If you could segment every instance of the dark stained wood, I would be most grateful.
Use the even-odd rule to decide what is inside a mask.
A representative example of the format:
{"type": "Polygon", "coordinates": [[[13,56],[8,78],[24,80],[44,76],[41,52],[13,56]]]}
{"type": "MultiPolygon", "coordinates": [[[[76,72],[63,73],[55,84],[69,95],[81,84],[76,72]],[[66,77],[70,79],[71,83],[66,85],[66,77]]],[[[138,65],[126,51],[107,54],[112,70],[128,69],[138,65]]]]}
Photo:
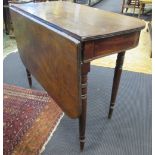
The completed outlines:
{"type": "Polygon", "coordinates": [[[3,0],[3,17],[5,28],[6,34],[10,34],[10,32],[12,29],[12,24],[9,10],[9,5],[8,0],[3,0]]]}
{"type": "Polygon", "coordinates": [[[94,58],[94,41],[86,41],[88,42],[84,43],[83,54],[83,61],[85,62],[90,60],[94,58]]]}
{"type": "Polygon", "coordinates": [[[26,69],[27,77],[30,88],[32,87],[32,81],[31,74],[28,69],[26,69]]]}
{"type": "Polygon", "coordinates": [[[125,52],[120,52],[122,53],[118,53],[117,59],[116,61],[115,74],[114,72],[113,84],[111,98],[109,111],[108,118],[110,119],[112,116],[113,111],[116,99],[117,94],[120,81],[122,71],[122,67],[123,65],[125,52]]]}
{"type": "Polygon", "coordinates": [[[11,9],[11,13],[15,30],[15,34],[20,55],[21,58],[25,66],[44,88],[48,93],[56,102],[66,114],[72,118],[77,118],[81,113],[81,103],[80,80],[80,43],[79,41],[49,27],[35,20],[16,10],[11,9]]]}
{"type": "Polygon", "coordinates": [[[111,117],[117,93],[122,70],[123,61],[125,50],[132,48],[138,45],[140,30],[146,26],[144,22],[138,19],[93,8],[78,4],[67,2],[43,2],[41,3],[21,4],[11,6],[11,10],[17,43],[21,58],[25,66],[53,98],[66,114],[72,118],[79,118],[79,129],[80,149],[83,150],[85,142],[86,114],[87,104],[87,75],[90,70],[90,61],[97,58],[115,53],[119,53],[118,55],[113,82],[113,84],[109,114],[109,118],[111,117]]]}
{"type": "Polygon", "coordinates": [[[13,6],[25,12],[30,15],[34,18],[36,18],[47,24],[68,34],[82,41],[87,40],[99,38],[107,38],[107,37],[116,35],[123,34],[140,30],[144,28],[145,24],[144,22],[138,19],[131,17],[101,10],[99,9],[93,8],[83,5],[73,3],[69,2],[62,2],[60,1],[58,2],[54,1],[56,2],[36,3],[31,3],[22,5],[18,4],[13,6]]]}
{"type": "Polygon", "coordinates": [[[132,33],[121,35],[116,36],[102,39],[93,41],[85,42],[84,47],[84,53],[83,51],[84,58],[83,62],[88,62],[93,60],[97,58],[109,55],[120,52],[124,50],[127,50],[133,48],[137,46],[139,41],[140,32],[132,32],[132,33]]]}
{"type": "Polygon", "coordinates": [[[79,132],[80,146],[80,150],[83,151],[85,142],[85,134],[86,122],[86,118],[87,102],[87,75],[90,70],[90,63],[84,63],[86,64],[82,64],[81,69],[82,67],[81,80],[81,88],[82,94],[81,92],[82,106],[82,110],[81,114],[79,118],[79,132]]]}

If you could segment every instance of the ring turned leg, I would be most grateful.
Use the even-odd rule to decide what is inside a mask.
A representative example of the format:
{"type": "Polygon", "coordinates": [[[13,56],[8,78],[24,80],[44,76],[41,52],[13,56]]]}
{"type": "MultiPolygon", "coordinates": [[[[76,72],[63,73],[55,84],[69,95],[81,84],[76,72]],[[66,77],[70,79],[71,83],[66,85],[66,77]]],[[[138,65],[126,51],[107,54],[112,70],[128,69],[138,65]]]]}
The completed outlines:
{"type": "Polygon", "coordinates": [[[90,63],[86,63],[88,64],[82,64],[82,68],[81,83],[81,90],[82,88],[81,92],[82,91],[81,95],[82,105],[82,110],[81,114],[79,118],[79,134],[80,146],[80,150],[83,151],[85,142],[85,133],[86,121],[86,117],[87,101],[87,75],[90,70],[90,63]]]}
{"type": "Polygon", "coordinates": [[[32,83],[31,74],[27,68],[26,70],[27,76],[30,88],[32,87],[32,83]]]}
{"type": "Polygon", "coordinates": [[[116,65],[114,75],[113,81],[112,92],[111,96],[110,107],[108,116],[109,120],[112,116],[113,111],[114,107],[117,94],[120,80],[122,71],[122,67],[123,65],[125,52],[120,52],[122,53],[118,53],[117,59],[116,61],[116,65]]]}

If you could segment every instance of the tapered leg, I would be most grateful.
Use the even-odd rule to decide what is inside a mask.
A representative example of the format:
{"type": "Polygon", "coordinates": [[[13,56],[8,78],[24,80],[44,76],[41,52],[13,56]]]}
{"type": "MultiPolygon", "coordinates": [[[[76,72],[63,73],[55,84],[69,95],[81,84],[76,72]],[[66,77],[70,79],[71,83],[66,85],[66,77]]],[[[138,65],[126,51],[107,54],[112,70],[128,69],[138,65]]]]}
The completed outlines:
{"type": "Polygon", "coordinates": [[[121,13],[123,14],[124,7],[125,3],[125,0],[123,0],[122,8],[121,13]]]}
{"type": "Polygon", "coordinates": [[[140,3],[139,11],[138,16],[139,19],[140,17],[140,16],[144,9],[143,10],[144,6],[143,8],[144,4],[142,3],[140,3]]]}
{"type": "Polygon", "coordinates": [[[83,151],[85,142],[85,135],[86,121],[86,117],[87,101],[87,75],[90,70],[90,63],[86,63],[88,64],[83,64],[82,66],[81,85],[81,90],[82,88],[81,93],[82,106],[82,110],[81,114],[79,118],[79,134],[80,146],[80,150],[83,151]]]}
{"type": "Polygon", "coordinates": [[[3,9],[3,16],[5,27],[6,34],[9,34],[11,29],[11,17],[10,16],[9,7],[7,3],[3,9]],[[8,6],[8,7],[7,8],[7,6],[8,6]]]}
{"type": "Polygon", "coordinates": [[[122,71],[122,64],[123,66],[125,52],[121,52],[120,54],[119,52],[117,57],[115,71],[113,81],[112,92],[111,96],[110,107],[109,111],[108,118],[111,118],[112,116],[113,111],[114,107],[117,94],[120,80],[122,71]]]}
{"type": "Polygon", "coordinates": [[[31,74],[27,68],[26,70],[27,76],[30,88],[32,87],[32,83],[31,74]]]}

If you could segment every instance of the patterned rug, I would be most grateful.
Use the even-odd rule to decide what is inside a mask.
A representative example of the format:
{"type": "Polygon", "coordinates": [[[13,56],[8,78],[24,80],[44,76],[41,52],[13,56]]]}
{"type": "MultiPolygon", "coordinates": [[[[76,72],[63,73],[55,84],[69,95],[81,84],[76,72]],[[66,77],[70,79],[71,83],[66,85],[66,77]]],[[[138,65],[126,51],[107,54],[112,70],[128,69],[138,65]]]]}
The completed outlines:
{"type": "Polygon", "coordinates": [[[62,111],[48,95],[48,94],[42,91],[38,91],[29,89],[25,89],[21,87],[14,86],[12,85],[4,84],[4,93],[3,126],[3,154],[6,155],[12,155],[10,154],[17,155],[34,155],[38,154],[47,140],[50,135],[52,135],[55,129],[63,115],[62,111]]]}

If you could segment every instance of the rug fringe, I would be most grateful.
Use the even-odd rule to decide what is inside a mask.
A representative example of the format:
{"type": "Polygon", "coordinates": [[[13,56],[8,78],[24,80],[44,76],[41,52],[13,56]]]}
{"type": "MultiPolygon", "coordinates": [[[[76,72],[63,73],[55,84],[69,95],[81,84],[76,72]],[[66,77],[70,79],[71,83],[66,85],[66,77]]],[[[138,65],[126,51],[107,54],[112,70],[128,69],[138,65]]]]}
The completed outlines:
{"type": "Polygon", "coordinates": [[[64,113],[63,113],[58,120],[58,121],[52,132],[51,132],[49,137],[48,137],[46,141],[39,152],[40,155],[44,150],[45,150],[46,146],[52,137],[58,126],[60,122],[64,115],[64,113]]]}

